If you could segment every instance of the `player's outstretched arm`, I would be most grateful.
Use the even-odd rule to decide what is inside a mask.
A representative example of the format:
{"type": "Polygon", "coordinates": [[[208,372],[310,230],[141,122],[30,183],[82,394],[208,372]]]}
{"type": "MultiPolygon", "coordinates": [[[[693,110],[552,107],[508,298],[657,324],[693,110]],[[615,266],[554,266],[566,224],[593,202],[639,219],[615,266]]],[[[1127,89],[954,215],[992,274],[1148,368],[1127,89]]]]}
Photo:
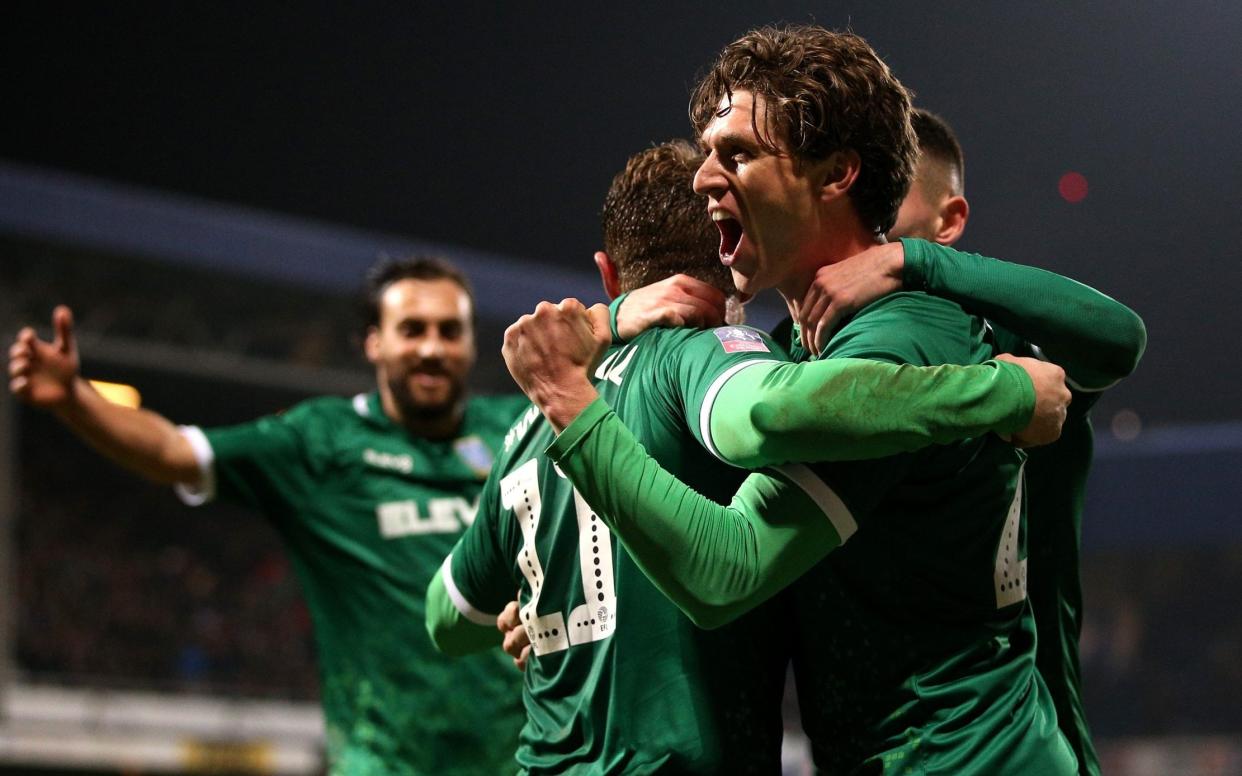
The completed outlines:
{"type": "Polygon", "coordinates": [[[1007,362],[990,361],[980,365],[919,367],[859,359],[831,359],[797,364],[765,362],[745,368],[729,378],[704,408],[703,438],[721,459],[738,466],[752,469],[792,462],[876,459],[992,432],[1017,437],[1026,446],[1052,443],[1058,438],[1070,398],[1061,368],[1032,359],[1013,359],[1007,362]]]}
{"type": "Polygon", "coordinates": [[[683,483],[657,463],[601,399],[590,405],[557,439],[547,453],[613,531],[651,581],[700,627],[714,627],[725,624],[787,586],[842,541],[836,521],[843,518],[844,506],[837,504],[836,514],[783,477],[755,473],[745,481],[728,507],[719,505],[683,483]]]}
{"type": "Polygon", "coordinates": [[[128,469],[156,482],[197,484],[201,476],[192,446],[172,423],[154,412],[120,406],[103,399],[78,372],[80,364],[70,309],[60,305],[53,313],[54,338],[52,342],[42,341],[29,326],[19,333],[9,351],[10,392],[29,404],[49,411],[96,450],[128,469]]]}

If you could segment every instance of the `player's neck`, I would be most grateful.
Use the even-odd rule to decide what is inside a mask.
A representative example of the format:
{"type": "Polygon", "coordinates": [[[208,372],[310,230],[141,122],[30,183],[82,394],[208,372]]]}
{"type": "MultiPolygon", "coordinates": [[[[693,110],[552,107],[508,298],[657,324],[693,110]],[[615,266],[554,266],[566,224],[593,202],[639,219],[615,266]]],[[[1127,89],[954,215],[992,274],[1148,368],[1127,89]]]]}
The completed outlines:
{"type": "Polygon", "coordinates": [[[815,278],[817,271],[821,268],[844,260],[885,241],[884,235],[877,235],[865,229],[858,222],[848,229],[824,230],[814,245],[808,246],[802,253],[802,258],[796,262],[784,281],[777,286],[792,316],[797,320],[797,309],[815,278]]]}

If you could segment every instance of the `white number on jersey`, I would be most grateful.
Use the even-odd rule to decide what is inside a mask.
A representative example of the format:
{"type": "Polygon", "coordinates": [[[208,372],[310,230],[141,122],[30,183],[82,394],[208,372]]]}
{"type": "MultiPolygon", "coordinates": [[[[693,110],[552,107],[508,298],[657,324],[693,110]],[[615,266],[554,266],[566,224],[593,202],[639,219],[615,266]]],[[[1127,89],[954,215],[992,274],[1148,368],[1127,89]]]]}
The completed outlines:
{"type": "Polygon", "coordinates": [[[998,609],[1018,603],[1027,597],[1027,562],[1025,558],[1019,560],[1019,545],[1024,483],[1024,470],[1019,472],[1018,483],[997,550],[994,571],[994,579],[996,598],[996,605],[998,609]]]}
{"type": "MultiPolygon", "coordinates": [[[[538,459],[531,459],[500,481],[502,507],[513,510],[523,534],[524,542],[517,559],[519,566],[531,589],[531,598],[519,611],[536,656],[566,649],[570,646],[603,639],[612,635],[616,626],[616,605],[610,531],[574,489],[574,499],[578,528],[578,560],[581,576],[584,602],[572,609],[567,623],[563,611],[539,613],[539,604],[546,580],[543,564],[537,553],[535,541],[542,508],[538,477],[538,459]]],[[[565,558],[551,558],[550,563],[563,562],[565,558]]]]}
{"type": "Polygon", "coordinates": [[[621,385],[624,373],[637,351],[636,347],[628,345],[607,358],[600,364],[595,373],[595,377],[600,380],[608,380],[617,385],[621,385]]]}

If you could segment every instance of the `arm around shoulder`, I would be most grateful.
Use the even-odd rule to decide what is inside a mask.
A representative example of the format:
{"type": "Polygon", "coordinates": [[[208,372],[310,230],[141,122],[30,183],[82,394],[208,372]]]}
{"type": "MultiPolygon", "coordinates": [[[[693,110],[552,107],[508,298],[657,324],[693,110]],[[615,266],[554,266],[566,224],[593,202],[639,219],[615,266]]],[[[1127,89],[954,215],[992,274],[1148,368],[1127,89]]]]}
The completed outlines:
{"type": "Polygon", "coordinates": [[[738,373],[722,386],[709,409],[711,438],[719,456],[731,464],[751,469],[793,462],[877,459],[990,432],[1010,434],[1027,424],[1035,404],[1030,381],[1019,368],[991,361],[981,365],[921,367],[842,357],[798,364],[764,362],[738,373]]]}
{"type": "Polygon", "coordinates": [[[906,253],[902,280],[907,288],[921,290],[957,301],[967,309],[1003,325],[1038,347],[1047,358],[1065,369],[1072,383],[1085,391],[1104,390],[1133,372],[1146,346],[1146,330],[1140,317],[1125,305],[1088,286],[1046,270],[993,259],[918,240],[902,238],[906,253]]]}

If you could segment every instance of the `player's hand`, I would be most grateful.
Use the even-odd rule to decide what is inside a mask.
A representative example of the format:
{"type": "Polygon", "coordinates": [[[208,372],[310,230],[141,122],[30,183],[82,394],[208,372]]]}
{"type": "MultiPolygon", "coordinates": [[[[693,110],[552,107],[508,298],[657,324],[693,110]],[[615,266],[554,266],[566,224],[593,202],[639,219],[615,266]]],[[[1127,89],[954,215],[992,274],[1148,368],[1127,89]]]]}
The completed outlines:
{"type": "Polygon", "coordinates": [[[1036,399],[1034,412],[1029,424],[1009,439],[1017,447],[1031,447],[1049,444],[1057,440],[1060,436],[1072,395],[1065,382],[1065,372],[1061,367],[1038,359],[1001,354],[996,359],[1016,364],[1026,371],[1034,386],[1036,399]]]}
{"type": "Polygon", "coordinates": [[[533,314],[523,316],[506,330],[502,353],[511,374],[521,389],[544,414],[557,430],[561,430],[598,396],[588,377],[611,343],[607,307],[598,304],[587,310],[577,299],[565,299],[559,305],[541,301],[533,314]]]}
{"type": "Polygon", "coordinates": [[[529,638],[525,628],[521,626],[519,602],[515,600],[509,603],[497,618],[497,628],[503,635],[503,650],[512,657],[515,667],[522,671],[526,668],[531,649],[529,638]]]}
{"type": "Polygon", "coordinates": [[[617,315],[617,331],[622,340],[629,341],[651,327],[711,327],[723,325],[726,312],[726,295],[714,286],[684,274],[678,274],[630,292],[622,302],[617,315]]]}
{"type": "Polygon", "coordinates": [[[26,402],[43,409],[56,409],[66,404],[73,395],[73,384],[79,373],[80,363],[73,327],[72,311],[64,305],[55,308],[52,318],[54,333],[53,341],[49,343],[39,339],[31,327],[22,328],[9,350],[9,386],[11,393],[26,402]]]}
{"type": "Polygon", "coordinates": [[[841,320],[881,297],[901,290],[904,261],[904,249],[900,241],[872,247],[843,261],[821,267],[795,311],[796,322],[800,325],[802,346],[814,355],[818,355],[841,320]]]}

